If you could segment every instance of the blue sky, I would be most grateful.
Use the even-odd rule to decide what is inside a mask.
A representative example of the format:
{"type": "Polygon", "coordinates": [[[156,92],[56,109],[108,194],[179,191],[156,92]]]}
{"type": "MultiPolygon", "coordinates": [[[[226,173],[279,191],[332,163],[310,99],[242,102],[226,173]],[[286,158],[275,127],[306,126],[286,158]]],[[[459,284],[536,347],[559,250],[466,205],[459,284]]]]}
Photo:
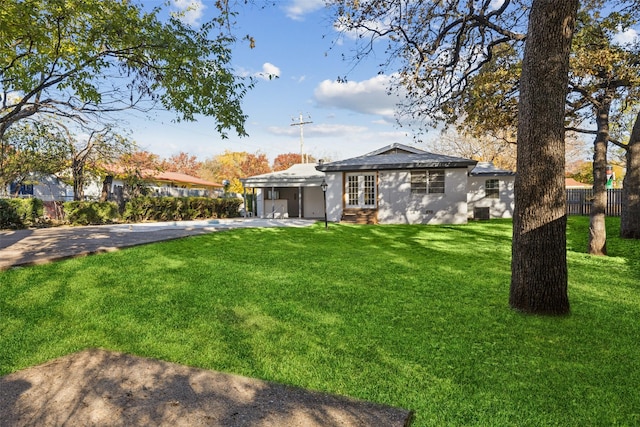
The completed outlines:
{"type": "MultiPolygon", "coordinates": [[[[131,136],[141,148],[166,158],[182,151],[197,156],[199,160],[210,158],[227,150],[265,153],[271,161],[279,153],[300,152],[300,126],[291,126],[302,113],[303,121],[312,121],[303,127],[305,153],[321,158],[336,160],[360,155],[392,143],[416,144],[407,129],[398,128],[393,116],[394,96],[387,95],[388,82],[386,76],[379,76],[377,64],[382,58],[369,58],[358,64],[343,59],[342,55],[351,56],[348,39],[336,44],[338,35],[321,0],[278,0],[275,5],[264,8],[250,6],[241,8],[235,33],[240,36],[250,34],[255,40],[255,49],[250,49],[248,43],[240,41],[234,46],[232,65],[238,74],[257,76],[257,85],[244,97],[243,110],[249,116],[245,126],[249,136],[240,138],[231,133],[225,141],[216,133],[213,122],[205,117],[199,117],[196,123],[173,123],[171,113],[157,113],[151,120],[140,114],[127,114],[125,126],[132,130],[131,136]],[[277,79],[260,78],[266,73],[278,75],[277,79]],[[347,83],[337,83],[338,76],[347,78],[347,83]]],[[[178,10],[193,6],[186,18],[197,24],[211,17],[215,7],[212,0],[182,0],[174,2],[173,9],[178,10]]],[[[145,4],[153,5],[153,0],[145,0],[145,4]]]]}
{"type": "MultiPolygon", "coordinates": [[[[428,142],[440,134],[436,129],[421,137],[427,144],[417,144],[407,128],[399,128],[392,113],[397,100],[386,92],[389,86],[388,76],[379,75],[378,63],[387,59],[381,49],[378,57],[370,56],[357,64],[343,58],[353,54],[349,38],[339,38],[322,0],[254,0],[260,4],[268,3],[269,7],[245,6],[238,9],[237,26],[234,30],[240,41],[234,46],[232,65],[238,74],[257,77],[257,85],[244,97],[243,110],[248,116],[246,127],[249,136],[240,138],[231,133],[225,141],[216,133],[214,123],[206,117],[199,117],[196,123],[174,123],[171,113],[157,113],[151,120],[145,116],[128,113],[123,125],[131,129],[131,136],[141,148],[166,158],[183,151],[204,160],[227,151],[264,152],[272,160],[277,154],[300,151],[300,127],[290,125],[299,121],[299,115],[312,123],[304,125],[304,152],[318,158],[337,160],[360,155],[396,142],[428,149],[428,142]],[[246,33],[255,39],[255,48],[250,50],[248,42],[240,40],[246,33]],[[266,74],[277,75],[276,80],[264,78],[266,74]],[[338,83],[338,77],[347,79],[347,83],[338,83]]],[[[186,11],[184,19],[196,25],[210,18],[216,11],[213,0],[171,0],[173,11],[186,11]]],[[[617,35],[618,42],[625,43],[637,38],[637,29],[630,29],[617,35]]],[[[162,0],[141,0],[148,6],[160,5],[162,0]]]]}

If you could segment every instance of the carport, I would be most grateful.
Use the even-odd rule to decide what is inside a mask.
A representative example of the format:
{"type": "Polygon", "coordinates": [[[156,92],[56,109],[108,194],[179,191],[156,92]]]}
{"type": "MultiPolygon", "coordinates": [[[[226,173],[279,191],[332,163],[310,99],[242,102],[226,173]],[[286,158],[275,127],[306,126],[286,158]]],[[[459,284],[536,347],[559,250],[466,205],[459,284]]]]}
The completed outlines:
{"type": "Polygon", "coordinates": [[[240,180],[245,188],[245,206],[247,206],[246,199],[246,190],[251,188],[255,195],[253,209],[253,214],[261,218],[322,218],[324,214],[323,197],[322,191],[320,186],[325,177],[324,172],[316,171],[316,163],[296,164],[285,170],[276,172],[258,175],[240,180]]]}

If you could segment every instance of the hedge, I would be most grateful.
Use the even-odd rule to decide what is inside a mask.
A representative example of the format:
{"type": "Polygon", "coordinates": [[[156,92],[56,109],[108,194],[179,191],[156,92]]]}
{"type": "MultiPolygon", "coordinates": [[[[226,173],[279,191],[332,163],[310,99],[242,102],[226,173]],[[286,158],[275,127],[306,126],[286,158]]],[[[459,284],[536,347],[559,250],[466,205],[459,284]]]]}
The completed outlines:
{"type": "Polygon", "coordinates": [[[43,202],[39,199],[31,198],[29,199],[0,199],[0,228],[18,229],[36,225],[44,219],[43,212],[43,202]]]}
{"type": "MultiPolygon", "coordinates": [[[[63,203],[64,222],[75,225],[95,225],[119,222],[166,221],[237,217],[242,200],[235,198],[221,198],[215,199],[200,197],[138,197],[127,202],[121,215],[118,209],[118,205],[114,202],[72,201],[63,203]]],[[[23,228],[40,224],[45,222],[43,211],[43,202],[38,199],[0,199],[0,228],[23,228]]]]}
{"type": "Polygon", "coordinates": [[[96,225],[117,222],[120,218],[117,203],[113,202],[72,201],[65,202],[63,206],[65,215],[66,222],[75,225],[96,225]]]}
{"type": "Polygon", "coordinates": [[[221,198],[215,199],[200,197],[139,197],[131,200],[126,203],[123,215],[123,219],[128,222],[155,221],[187,220],[234,217],[239,215],[239,208],[243,200],[232,198],[221,198]]]}

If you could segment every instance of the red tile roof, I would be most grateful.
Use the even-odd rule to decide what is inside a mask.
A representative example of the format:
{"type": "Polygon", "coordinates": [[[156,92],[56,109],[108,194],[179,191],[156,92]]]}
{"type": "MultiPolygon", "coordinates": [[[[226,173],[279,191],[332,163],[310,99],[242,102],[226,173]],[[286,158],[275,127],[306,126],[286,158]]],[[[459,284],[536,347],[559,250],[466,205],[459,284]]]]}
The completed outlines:
{"type": "Polygon", "coordinates": [[[579,182],[572,178],[565,178],[565,188],[590,188],[593,186],[592,185],[579,182]]]}
{"type": "Polygon", "coordinates": [[[162,172],[146,171],[149,172],[148,176],[145,172],[145,178],[159,181],[176,182],[186,184],[199,185],[209,187],[218,187],[222,188],[223,185],[185,174],[176,172],[162,172]]]}

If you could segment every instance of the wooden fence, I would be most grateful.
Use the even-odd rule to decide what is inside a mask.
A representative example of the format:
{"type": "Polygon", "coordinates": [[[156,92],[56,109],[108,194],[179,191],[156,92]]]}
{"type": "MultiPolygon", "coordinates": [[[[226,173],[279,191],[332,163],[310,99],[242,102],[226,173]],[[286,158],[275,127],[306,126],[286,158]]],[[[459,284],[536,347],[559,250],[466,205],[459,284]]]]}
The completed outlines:
{"type": "MultiPolygon", "coordinates": [[[[567,215],[589,215],[591,208],[591,202],[593,198],[593,190],[589,188],[585,189],[566,189],[567,203],[567,215]]],[[[622,191],[621,189],[607,189],[607,199],[606,216],[620,216],[621,209],[622,191]]]]}

